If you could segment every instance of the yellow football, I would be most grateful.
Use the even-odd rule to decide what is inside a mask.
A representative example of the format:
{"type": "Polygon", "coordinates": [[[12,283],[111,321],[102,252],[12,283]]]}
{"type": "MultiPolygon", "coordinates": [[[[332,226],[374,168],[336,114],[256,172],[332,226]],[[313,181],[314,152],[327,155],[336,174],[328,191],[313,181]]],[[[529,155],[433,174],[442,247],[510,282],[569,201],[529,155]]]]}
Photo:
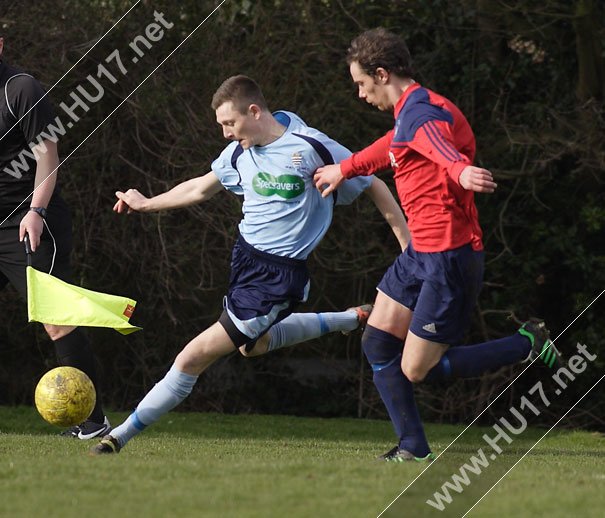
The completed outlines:
{"type": "Polygon", "coordinates": [[[57,426],[66,427],[81,423],[89,417],[96,403],[96,392],[93,384],[89,377],[78,368],[63,366],[51,370],[44,375],[38,383],[35,392],[35,404],[40,415],[49,423],[57,426]]]}

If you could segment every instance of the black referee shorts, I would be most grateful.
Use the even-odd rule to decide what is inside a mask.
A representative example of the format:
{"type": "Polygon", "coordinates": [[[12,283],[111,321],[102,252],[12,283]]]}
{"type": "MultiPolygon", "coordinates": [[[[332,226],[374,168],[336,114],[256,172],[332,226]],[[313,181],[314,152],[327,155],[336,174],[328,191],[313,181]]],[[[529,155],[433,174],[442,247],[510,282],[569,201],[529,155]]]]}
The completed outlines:
{"type": "MultiPolygon", "coordinates": [[[[40,271],[50,274],[72,284],[72,273],[70,263],[70,256],[72,248],[72,226],[70,210],[61,198],[54,196],[52,202],[48,208],[46,223],[41,238],[41,243],[32,255],[32,266],[40,271]],[[51,271],[52,260],[55,253],[54,264],[51,271]],[[56,243],[56,255],[53,241],[53,236],[56,243]]],[[[19,241],[19,224],[27,211],[18,211],[0,226],[0,291],[10,282],[25,301],[27,297],[26,271],[27,260],[24,243],[19,241]]]]}

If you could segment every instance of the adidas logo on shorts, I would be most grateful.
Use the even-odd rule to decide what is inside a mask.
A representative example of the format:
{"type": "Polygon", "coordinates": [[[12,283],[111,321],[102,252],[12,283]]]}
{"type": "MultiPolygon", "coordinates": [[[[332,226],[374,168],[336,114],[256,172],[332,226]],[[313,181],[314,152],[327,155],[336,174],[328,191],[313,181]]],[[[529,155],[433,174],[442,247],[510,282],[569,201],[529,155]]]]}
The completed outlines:
{"type": "Polygon", "coordinates": [[[436,334],[436,327],[434,323],[430,323],[425,325],[422,327],[425,331],[435,334],[436,334]]]}

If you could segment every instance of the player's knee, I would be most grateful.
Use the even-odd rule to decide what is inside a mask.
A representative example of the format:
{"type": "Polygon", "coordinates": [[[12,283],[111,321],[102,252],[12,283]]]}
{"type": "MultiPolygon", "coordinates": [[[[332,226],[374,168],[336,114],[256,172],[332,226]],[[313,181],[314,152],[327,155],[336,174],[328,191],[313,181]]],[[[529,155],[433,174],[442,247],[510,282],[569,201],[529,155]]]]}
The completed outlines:
{"type": "Polygon", "coordinates": [[[211,343],[204,341],[198,339],[188,344],[177,356],[175,360],[175,364],[179,370],[188,373],[194,373],[198,374],[223,355],[218,353],[211,343]]]}
{"type": "Polygon", "coordinates": [[[422,382],[425,378],[428,372],[429,371],[422,366],[417,364],[404,363],[402,362],[401,368],[403,373],[406,377],[411,383],[418,383],[422,382]]]}
{"type": "Polygon", "coordinates": [[[72,332],[76,328],[71,326],[61,326],[49,324],[43,324],[46,331],[51,340],[55,341],[60,339],[72,332]]]}
{"type": "Polygon", "coordinates": [[[379,329],[375,328],[370,325],[367,325],[362,336],[362,348],[367,359],[374,369],[381,369],[393,364],[394,362],[399,363],[403,344],[401,340],[394,336],[379,329]]]}
{"type": "Polygon", "coordinates": [[[191,353],[184,350],[179,353],[175,359],[174,363],[178,370],[190,374],[199,374],[215,360],[200,354],[192,355],[191,353]]]}

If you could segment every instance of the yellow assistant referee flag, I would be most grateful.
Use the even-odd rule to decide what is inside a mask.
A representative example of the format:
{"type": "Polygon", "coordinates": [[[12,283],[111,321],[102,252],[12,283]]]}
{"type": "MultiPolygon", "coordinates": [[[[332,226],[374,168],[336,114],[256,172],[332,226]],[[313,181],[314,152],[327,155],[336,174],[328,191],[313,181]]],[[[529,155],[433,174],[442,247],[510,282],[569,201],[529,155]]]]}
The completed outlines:
{"type": "Polygon", "coordinates": [[[34,321],[47,324],[73,326],[105,327],[114,329],[120,333],[125,335],[143,329],[128,323],[136,305],[136,301],[125,297],[110,295],[89,290],[69,284],[57,278],[27,266],[28,318],[30,322],[34,321]]]}

